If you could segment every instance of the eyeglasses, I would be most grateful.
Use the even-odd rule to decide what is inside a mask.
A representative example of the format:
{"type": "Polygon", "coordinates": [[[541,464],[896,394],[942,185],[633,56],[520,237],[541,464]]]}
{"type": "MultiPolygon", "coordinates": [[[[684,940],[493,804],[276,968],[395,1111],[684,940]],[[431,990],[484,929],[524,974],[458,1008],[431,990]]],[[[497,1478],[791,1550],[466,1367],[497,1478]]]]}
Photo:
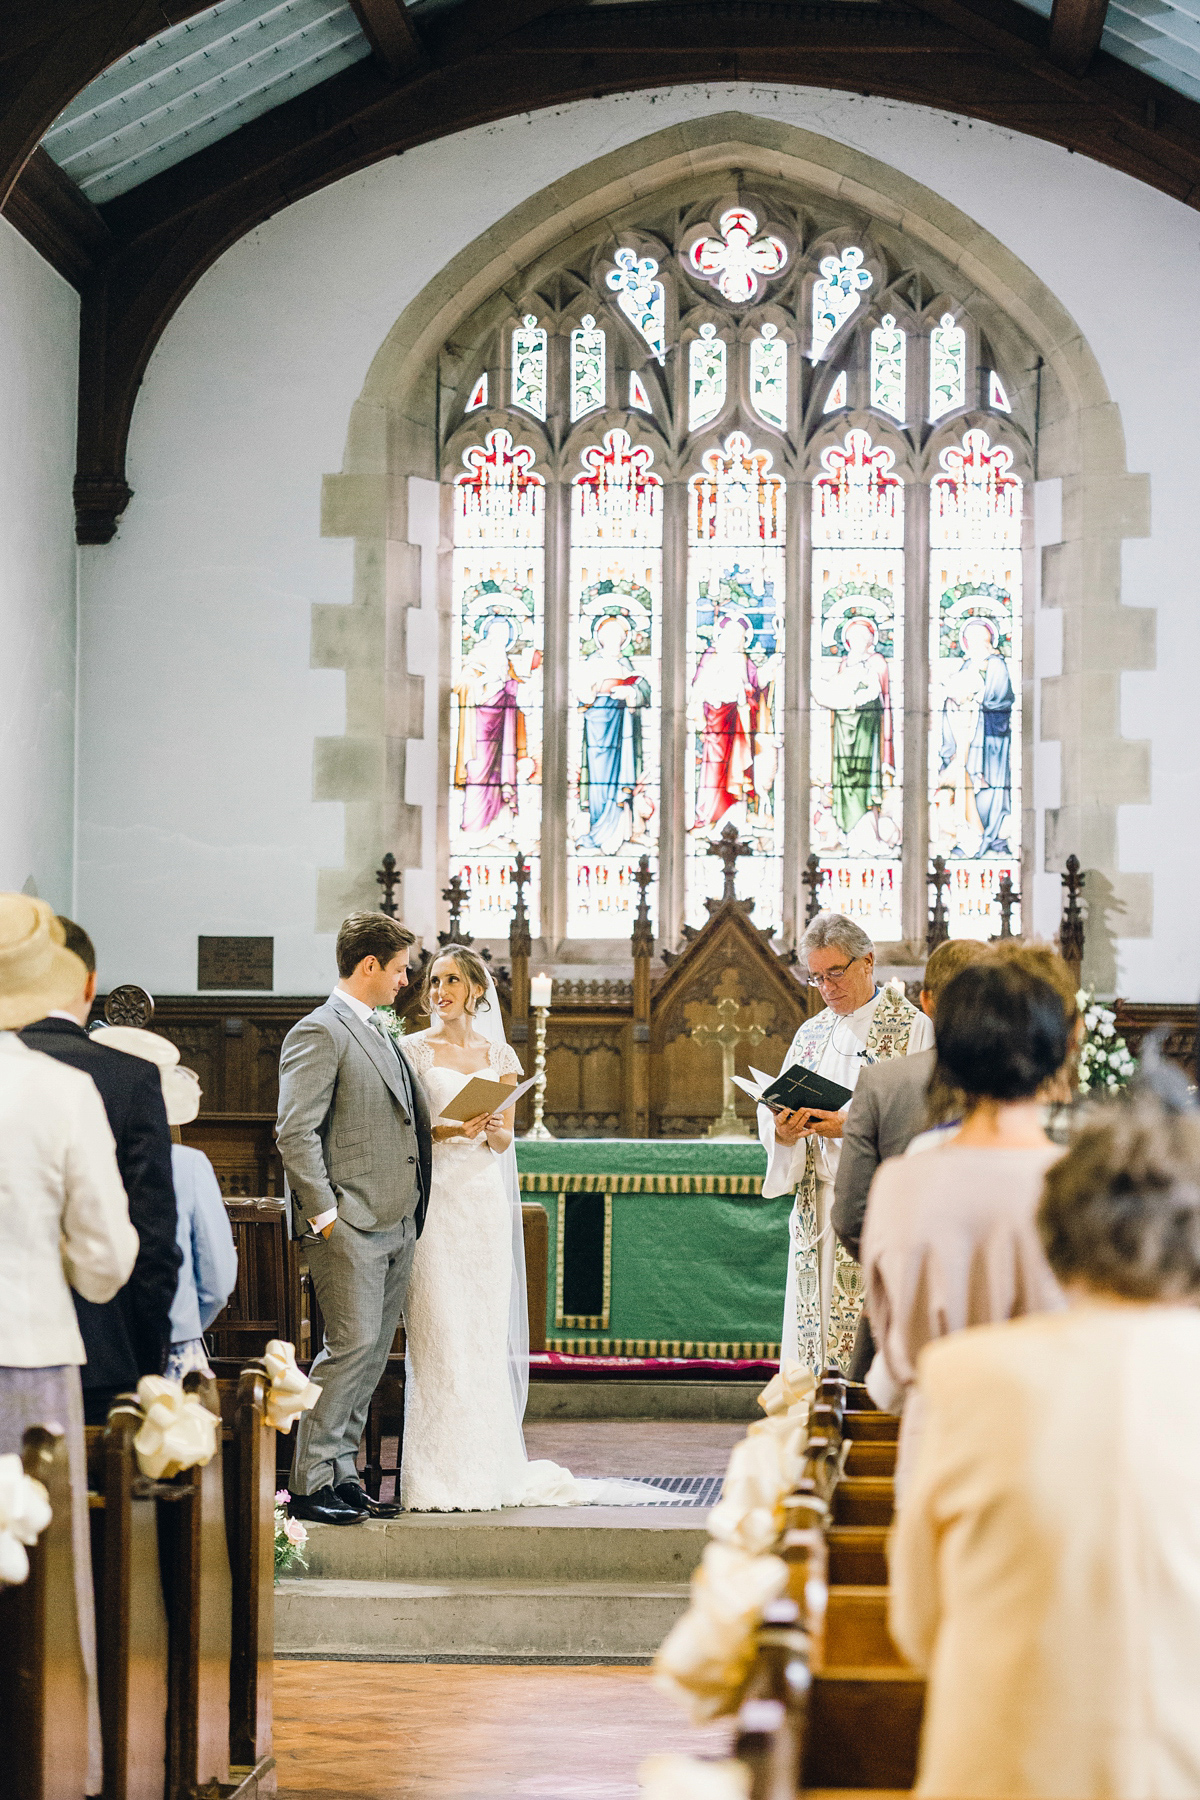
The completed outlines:
{"type": "Polygon", "coordinates": [[[818,989],[833,985],[841,981],[860,958],[855,958],[841,967],[819,975],[809,975],[806,984],[818,989]]]}

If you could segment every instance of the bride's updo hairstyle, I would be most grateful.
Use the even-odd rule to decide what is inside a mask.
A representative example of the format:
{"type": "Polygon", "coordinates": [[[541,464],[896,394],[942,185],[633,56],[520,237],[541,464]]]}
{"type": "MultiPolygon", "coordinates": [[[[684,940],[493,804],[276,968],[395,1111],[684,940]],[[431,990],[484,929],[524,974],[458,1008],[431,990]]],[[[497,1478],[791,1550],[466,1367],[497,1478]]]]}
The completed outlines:
{"type": "Polygon", "coordinates": [[[487,993],[489,979],[487,969],[479,955],[472,949],[464,945],[450,944],[439,950],[430,960],[427,966],[420,995],[420,1009],[431,1017],[431,987],[434,967],[441,961],[448,958],[453,959],[460,974],[470,989],[479,988],[482,992],[477,999],[473,996],[468,1000],[466,1011],[472,1016],[479,1010],[491,1008],[487,993]]]}

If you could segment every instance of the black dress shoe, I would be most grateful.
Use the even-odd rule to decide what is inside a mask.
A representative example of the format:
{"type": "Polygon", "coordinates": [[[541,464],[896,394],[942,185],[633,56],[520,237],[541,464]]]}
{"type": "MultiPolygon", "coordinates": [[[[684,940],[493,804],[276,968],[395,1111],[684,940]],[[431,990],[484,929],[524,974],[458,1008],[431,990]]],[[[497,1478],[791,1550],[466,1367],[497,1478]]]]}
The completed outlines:
{"type": "Polygon", "coordinates": [[[293,1495],[289,1504],[289,1512],[292,1517],[308,1522],[339,1525],[351,1525],[362,1521],[367,1515],[365,1511],[347,1505],[332,1486],[328,1485],[310,1495],[293,1495]]]}
{"type": "Polygon", "coordinates": [[[380,1501],[371,1497],[360,1484],[347,1479],[333,1490],[340,1501],[358,1510],[361,1516],[382,1519],[392,1519],[401,1516],[402,1509],[398,1503],[380,1501]]]}

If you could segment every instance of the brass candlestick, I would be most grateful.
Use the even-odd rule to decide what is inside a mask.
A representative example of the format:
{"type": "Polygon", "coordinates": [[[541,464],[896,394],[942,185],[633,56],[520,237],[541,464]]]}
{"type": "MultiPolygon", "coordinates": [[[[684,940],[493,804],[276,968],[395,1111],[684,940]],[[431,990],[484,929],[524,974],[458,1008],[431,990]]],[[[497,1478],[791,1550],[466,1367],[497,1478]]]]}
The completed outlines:
{"type": "Polygon", "coordinates": [[[534,1121],[526,1136],[527,1140],[552,1140],[554,1136],[544,1124],[544,1111],[546,1080],[546,1039],[548,1007],[539,1005],[534,1008],[536,1019],[536,1036],[534,1110],[534,1121]]]}

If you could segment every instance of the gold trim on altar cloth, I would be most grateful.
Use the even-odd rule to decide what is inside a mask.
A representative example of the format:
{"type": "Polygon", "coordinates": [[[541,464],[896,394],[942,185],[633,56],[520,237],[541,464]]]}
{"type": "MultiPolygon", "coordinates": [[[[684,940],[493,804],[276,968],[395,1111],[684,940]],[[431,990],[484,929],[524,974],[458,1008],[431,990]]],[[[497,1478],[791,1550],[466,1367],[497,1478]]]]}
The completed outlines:
{"type": "Polygon", "coordinates": [[[759,1176],[646,1174],[522,1173],[519,1178],[520,1192],[529,1194],[600,1193],[608,1195],[631,1193],[670,1194],[706,1194],[748,1196],[761,1196],[763,1178],[759,1176]]]}
{"type": "Polygon", "coordinates": [[[779,1360],[780,1343],[762,1342],[615,1339],[604,1337],[556,1338],[547,1339],[547,1352],[564,1355],[723,1360],[779,1360]]]}

